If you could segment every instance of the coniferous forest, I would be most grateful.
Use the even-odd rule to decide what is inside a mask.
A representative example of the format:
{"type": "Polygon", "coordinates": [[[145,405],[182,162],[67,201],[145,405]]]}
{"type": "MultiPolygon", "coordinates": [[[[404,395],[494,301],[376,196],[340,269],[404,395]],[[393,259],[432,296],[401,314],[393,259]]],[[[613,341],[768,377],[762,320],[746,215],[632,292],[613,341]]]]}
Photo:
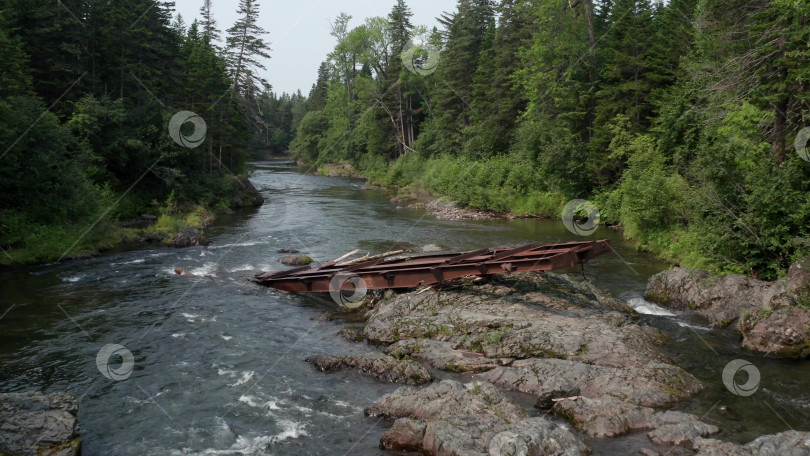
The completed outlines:
{"type": "Polygon", "coordinates": [[[810,127],[810,3],[791,0],[672,0],[663,3],[650,0],[458,0],[457,9],[439,18],[442,26],[428,30],[411,22],[412,13],[404,0],[397,1],[388,17],[357,20],[341,15],[331,25],[336,44],[320,69],[292,147],[302,159],[316,165],[349,160],[371,180],[384,185],[411,186],[449,197],[469,207],[511,212],[517,215],[558,217],[565,203],[573,198],[587,199],[599,209],[601,222],[622,227],[625,236],[666,259],[693,266],[772,279],[783,273],[792,261],[809,253],[810,165],[805,149],[810,127]]]}
{"type": "MultiPolygon", "coordinates": [[[[79,0],[48,2],[37,0],[1,0],[0,5],[0,195],[0,246],[5,251],[1,263],[49,260],[84,251],[94,251],[113,246],[132,233],[118,229],[118,222],[148,214],[158,218],[156,229],[168,232],[209,219],[209,211],[230,209],[240,182],[231,176],[245,173],[245,161],[252,155],[260,156],[285,151],[303,114],[305,98],[300,94],[276,94],[259,73],[271,51],[260,25],[259,4],[254,0],[241,0],[237,6],[240,20],[223,31],[211,12],[211,0],[201,0],[200,16],[188,24],[174,12],[174,3],[151,0],[98,2],[79,0]],[[179,147],[165,131],[172,117],[180,111],[192,111],[205,121],[205,141],[192,147],[179,147]]],[[[183,125],[182,135],[192,136],[193,124],[183,125]]]]}
{"type": "MultiPolygon", "coordinates": [[[[558,217],[566,202],[579,197],[596,205],[603,224],[620,226],[627,238],[662,257],[685,265],[772,279],[782,275],[791,262],[810,253],[808,238],[810,157],[807,153],[810,64],[810,4],[796,0],[719,1],[585,0],[462,0],[431,29],[412,23],[412,12],[404,0],[395,1],[388,17],[355,18],[340,14],[330,25],[335,49],[323,61],[309,95],[276,93],[265,77],[264,64],[272,54],[256,0],[239,0],[236,24],[217,24],[209,0],[201,0],[200,14],[188,22],[175,14],[173,3],[144,0],[120,2],[1,0],[0,5],[0,154],[0,246],[18,262],[39,261],[115,245],[121,237],[118,222],[151,213],[167,231],[208,218],[208,211],[229,210],[248,159],[293,151],[298,159],[313,166],[348,161],[373,182],[383,185],[414,188],[451,198],[471,208],[510,212],[520,216],[558,217]],[[181,147],[164,133],[174,114],[192,110],[206,122],[207,134],[195,147],[181,147]]],[[[185,123],[182,135],[192,135],[192,123],[185,123]]]]}

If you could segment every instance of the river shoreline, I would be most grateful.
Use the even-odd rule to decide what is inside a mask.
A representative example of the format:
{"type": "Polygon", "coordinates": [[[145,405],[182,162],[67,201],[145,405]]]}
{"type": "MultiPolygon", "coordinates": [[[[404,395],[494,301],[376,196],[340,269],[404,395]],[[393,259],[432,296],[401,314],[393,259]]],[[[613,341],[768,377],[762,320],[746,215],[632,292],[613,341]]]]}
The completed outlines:
{"type": "MultiPolygon", "coordinates": [[[[66,250],[57,246],[43,249],[42,245],[2,250],[4,255],[0,255],[0,268],[42,264],[57,261],[83,260],[106,254],[160,246],[181,248],[206,244],[205,230],[216,222],[218,215],[231,214],[236,210],[260,207],[265,200],[245,176],[233,177],[233,193],[228,196],[228,208],[209,209],[191,201],[183,201],[177,208],[153,213],[126,220],[112,220],[100,219],[85,231],[77,232],[77,238],[72,246],[66,250]],[[91,238],[88,245],[83,245],[84,237],[91,238]]],[[[169,206],[169,200],[163,204],[169,206]]]]}

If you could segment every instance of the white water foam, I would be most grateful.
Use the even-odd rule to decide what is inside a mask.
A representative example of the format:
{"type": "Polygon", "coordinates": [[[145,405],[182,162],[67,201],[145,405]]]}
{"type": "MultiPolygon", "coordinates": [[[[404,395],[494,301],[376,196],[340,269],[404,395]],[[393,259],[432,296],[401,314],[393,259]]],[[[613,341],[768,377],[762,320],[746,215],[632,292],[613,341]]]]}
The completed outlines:
{"type": "Polygon", "coordinates": [[[218,369],[218,375],[223,376],[235,377],[238,373],[237,372],[233,370],[223,369],[218,369]]]}
{"type": "Polygon", "coordinates": [[[282,410],[278,405],[278,400],[269,400],[265,402],[261,402],[261,400],[254,396],[243,395],[239,397],[239,402],[245,403],[247,405],[253,407],[261,408],[265,408],[271,410],[282,410]]]}
{"type": "Polygon", "coordinates": [[[677,324],[682,327],[689,328],[706,332],[711,331],[711,328],[687,323],[678,321],[677,324]]]}
{"type": "Polygon", "coordinates": [[[197,322],[195,321],[201,317],[202,316],[195,314],[184,313],[180,314],[185,318],[186,318],[187,322],[192,323],[197,322]]]}
{"type": "Polygon", "coordinates": [[[308,435],[305,429],[306,425],[303,423],[296,422],[291,420],[282,420],[278,423],[283,429],[283,431],[275,436],[273,436],[273,442],[283,441],[289,438],[297,438],[301,436],[306,436],[308,435]]]}
{"type": "Polygon", "coordinates": [[[245,371],[244,373],[243,371],[241,378],[239,378],[236,382],[232,384],[228,384],[228,386],[233,387],[242,385],[248,382],[252,379],[256,372],[252,371],[245,371]]]}
{"type": "Polygon", "coordinates": [[[73,276],[63,277],[62,276],[62,281],[65,282],[70,283],[74,283],[78,282],[87,277],[87,275],[85,274],[81,274],[73,276]]]}
{"type": "Polygon", "coordinates": [[[662,307],[648,301],[642,298],[633,298],[628,301],[628,304],[632,307],[639,313],[648,315],[665,316],[673,316],[678,315],[662,307]]]}
{"type": "Polygon", "coordinates": [[[181,453],[176,451],[172,454],[193,455],[205,456],[210,455],[235,455],[233,454],[250,455],[267,454],[268,446],[279,442],[304,436],[308,436],[305,424],[289,420],[279,420],[278,425],[282,428],[281,432],[275,435],[266,435],[250,437],[244,436],[237,437],[236,442],[229,448],[224,450],[208,449],[195,453],[191,453],[188,448],[184,448],[181,453]]]}
{"type": "Polygon", "coordinates": [[[216,277],[216,270],[218,266],[216,263],[210,262],[212,263],[207,263],[200,267],[195,268],[188,271],[192,274],[199,276],[209,276],[216,277]]]}
{"type": "Polygon", "coordinates": [[[208,249],[211,250],[223,249],[239,247],[248,247],[263,244],[262,242],[256,241],[247,242],[227,244],[216,246],[208,246],[208,249]]]}

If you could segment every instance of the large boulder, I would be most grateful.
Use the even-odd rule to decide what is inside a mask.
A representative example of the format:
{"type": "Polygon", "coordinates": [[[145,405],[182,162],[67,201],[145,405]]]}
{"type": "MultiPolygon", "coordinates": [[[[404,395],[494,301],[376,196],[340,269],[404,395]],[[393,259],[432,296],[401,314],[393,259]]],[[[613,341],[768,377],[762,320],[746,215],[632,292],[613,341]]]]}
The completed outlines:
{"type": "Polygon", "coordinates": [[[294,266],[302,266],[310,264],[314,261],[311,257],[304,255],[294,255],[292,256],[286,256],[279,259],[282,264],[294,266]]]}
{"type": "Polygon", "coordinates": [[[676,267],[670,270],[659,273],[650,278],[645,291],[645,299],[679,310],[693,309],[709,320],[713,326],[739,329],[740,317],[745,313],[758,308],[767,307],[772,299],[785,291],[785,286],[738,275],[731,275],[720,277],[703,270],[692,270],[680,267],[676,267]]]}
{"type": "Polygon", "coordinates": [[[743,335],[742,348],[766,356],[792,358],[804,358],[810,356],[810,309],[807,305],[810,280],[810,258],[792,264],[785,280],[774,282],[767,282],[738,275],[720,277],[701,270],[690,270],[679,267],[657,274],[650,279],[645,294],[646,299],[677,309],[691,309],[706,318],[714,327],[730,327],[743,335]]]}
{"type": "Polygon", "coordinates": [[[233,209],[249,207],[259,207],[264,203],[264,199],[261,194],[245,176],[232,176],[230,200],[229,206],[233,209]]]}
{"type": "Polygon", "coordinates": [[[170,245],[174,247],[182,248],[202,245],[206,245],[206,240],[201,230],[195,227],[185,227],[181,232],[176,234],[172,239],[170,245]]]}
{"type": "Polygon", "coordinates": [[[9,456],[35,455],[42,456],[75,456],[79,454],[81,441],[78,431],[78,400],[72,395],[65,393],[47,394],[35,392],[31,393],[0,393],[0,455],[9,456]]]}
{"type": "Polygon", "coordinates": [[[742,347],[749,351],[771,357],[794,358],[802,359],[810,356],[810,310],[795,306],[786,298],[771,301],[768,307],[754,309],[744,315],[740,324],[740,330],[743,335],[742,347]]]}
{"type": "Polygon", "coordinates": [[[445,380],[420,390],[409,387],[403,387],[385,396],[366,410],[366,414],[397,419],[393,427],[381,438],[381,444],[385,449],[416,451],[438,456],[462,455],[481,456],[487,455],[504,456],[511,454],[576,456],[590,453],[588,447],[570,430],[543,417],[528,418],[522,408],[510,400],[502,390],[487,382],[475,382],[464,384],[451,380],[445,380]]]}

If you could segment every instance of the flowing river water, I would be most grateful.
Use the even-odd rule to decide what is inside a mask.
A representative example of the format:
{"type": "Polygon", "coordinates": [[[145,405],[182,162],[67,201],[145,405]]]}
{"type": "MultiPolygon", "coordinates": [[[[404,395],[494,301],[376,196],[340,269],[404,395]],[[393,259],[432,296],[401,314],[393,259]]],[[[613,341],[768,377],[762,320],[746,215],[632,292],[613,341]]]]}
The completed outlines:
{"type": "MultiPolygon", "coordinates": [[[[417,210],[397,210],[381,192],[363,190],[362,180],[320,177],[301,173],[288,163],[259,162],[251,179],[267,200],[260,209],[221,218],[209,232],[211,244],[187,249],[157,248],[115,253],[92,259],[0,270],[0,391],[67,391],[81,398],[79,415],[84,455],[141,455],[384,454],[377,443],[391,422],[364,416],[363,409],[397,387],[351,372],[317,373],[303,358],[317,353],[352,354],[370,351],[367,345],[352,343],[336,333],[347,323],[322,317],[336,305],[327,299],[285,293],[259,287],[245,280],[260,271],[281,269],[279,248],[296,248],[318,260],[332,259],[356,248],[372,252],[434,244],[453,252],[492,246],[582,240],[567,231],[561,222],[544,220],[439,221],[417,210]],[[105,378],[97,366],[97,352],[107,344],[121,344],[134,355],[134,371],[123,381],[105,378]],[[200,280],[177,277],[172,270],[179,266],[208,278],[200,280]]],[[[636,250],[614,231],[602,228],[590,238],[610,238],[616,251],[588,263],[585,273],[597,284],[642,312],[642,321],[663,331],[671,339],[666,349],[676,362],[704,382],[705,391],[679,407],[721,427],[719,438],[745,443],[762,434],[810,428],[810,364],[753,357],[740,350],[737,335],[712,328],[691,314],[665,310],[641,299],[647,279],[668,266],[636,250]],[[725,364],[734,359],[750,360],[762,373],[758,392],[748,397],[735,396],[725,388],[720,377],[725,364]]],[[[615,439],[590,439],[594,454],[624,455],[636,452],[641,445],[651,447],[643,432],[615,439]]],[[[114,370],[124,358],[111,358],[114,370]]]]}

